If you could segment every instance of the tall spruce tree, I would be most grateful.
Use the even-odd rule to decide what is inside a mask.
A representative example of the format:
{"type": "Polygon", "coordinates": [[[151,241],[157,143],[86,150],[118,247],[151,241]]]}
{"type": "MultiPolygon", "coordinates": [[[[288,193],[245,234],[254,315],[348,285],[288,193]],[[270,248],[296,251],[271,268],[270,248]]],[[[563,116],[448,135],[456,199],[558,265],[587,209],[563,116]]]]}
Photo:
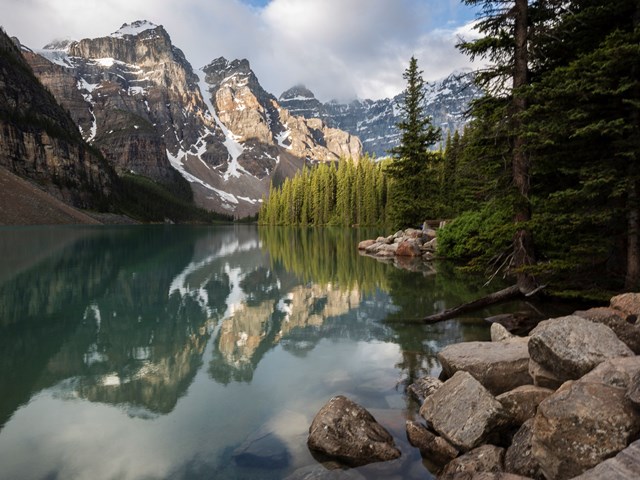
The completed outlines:
{"type": "Polygon", "coordinates": [[[529,83],[529,2],[525,0],[464,0],[464,4],[482,7],[482,17],[478,24],[478,30],[484,35],[477,40],[460,43],[459,48],[473,58],[479,57],[490,61],[489,67],[479,72],[477,79],[489,94],[489,102],[476,102],[474,109],[478,110],[492,104],[503,109],[509,120],[505,126],[510,147],[510,177],[513,189],[513,203],[515,231],[511,256],[509,264],[516,273],[518,286],[521,292],[529,292],[535,289],[536,281],[526,268],[535,263],[535,258],[532,235],[528,223],[531,219],[530,191],[531,181],[529,158],[527,154],[522,119],[527,109],[526,87],[529,83]]]}
{"type": "Polygon", "coordinates": [[[422,77],[423,72],[419,70],[416,58],[412,56],[409,66],[402,76],[407,82],[407,87],[404,93],[404,100],[400,107],[403,120],[396,125],[400,131],[400,140],[399,145],[390,151],[394,159],[387,169],[388,173],[394,180],[391,192],[391,221],[396,227],[413,226],[419,225],[429,216],[429,194],[436,195],[435,191],[427,191],[429,163],[433,160],[433,153],[429,150],[440,138],[440,131],[432,125],[431,120],[424,112],[425,83],[422,77]]]}

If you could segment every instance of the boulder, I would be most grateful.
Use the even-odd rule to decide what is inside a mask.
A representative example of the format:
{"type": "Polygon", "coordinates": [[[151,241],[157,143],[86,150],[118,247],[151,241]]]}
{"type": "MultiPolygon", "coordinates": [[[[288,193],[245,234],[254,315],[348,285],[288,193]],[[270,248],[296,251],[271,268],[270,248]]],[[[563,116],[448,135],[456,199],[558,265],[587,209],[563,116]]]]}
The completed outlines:
{"type": "Polygon", "coordinates": [[[529,354],[526,341],[506,341],[504,342],[466,342],[450,345],[441,350],[437,355],[446,376],[451,376],[456,372],[461,370],[469,373],[494,395],[500,394],[522,385],[531,384],[532,380],[528,370],[529,362],[529,354]]]}
{"type": "Polygon", "coordinates": [[[506,418],[502,405],[469,373],[459,370],[432,395],[427,398],[419,412],[433,429],[456,447],[463,451],[469,451],[483,443],[489,436],[506,423],[506,418]]]}
{"type": "Polygon", "coordinates": [[[631,403],[640,408],[640,372],[637,372],[631,380],[629,385],[627,389],[626,397],[631,403]]]}
{"type": "Polygon", "coordinates": [[[395,254],[398,256],[414,257],[418,257],[422,254],[419,246],[415,240],[406,240],[397,244],[397,248],[395,254]]]}
{"type": "Polygon", "coordinates": [[[628,315],[633,315],[637,319],[640,315],[640,293],[626,293],[614,297],[610,300],[610,304],[611,308],[618,310],[628,315]]]}
{"type": "Polygon", "coordinates": [[[410,238],[421,238],[424,232],[420,229],[409,228],[404,231],[404,236],[410,238]]]}
{"type": "Polygon", "coordinates": [[[426,227],[428,228],[423,228],[422,233],[429,239],[436,238],[437,236],[437,231],[434,229],[430,228],[426,227]]]}
{"type": "Polygon", "coordinates": [[[504,393],[495,398],[502,404],[502,405],[510,420],[510,424],[516,426],[520,426],[535,415],[539,404],[554,392],[553,390],[532,385],[525,385],[504,393]]]}
{"type": "Polygon", "coordinates": [[[491,445],[483,445],[453,460],[447,464],[438,478],[441,480],[453,480],[459,478],[476,478],[473,474],[480,473],[498,473],[504,471],[504,449],[491,445]]]}
{"type": "Polygon", "coordinates": [[[534,385],[539,387],[548,388],[552,390],[555,390],[560,387],[563,382],[554,374],[543,367],[530,358],[528,369],[534,385]]]}
{"type": "Polygon", "coordinates": [[[400,451],[395,447],[392,436],[383,428],[367,410],[344,396],[336,396],[331,399],[323,406],[314,419],[309,429],[309,435],[307,443],[309,449],[323,454],[340,462],[353,467],[375,462],[392,460],[400,457],[400,451]]]}
{"type": "Polygon", "coordinates": [[[540,478],[539,466],[532,454],[532,445],[531,447],[533,419],[529,419],[523,424],[513,438],[512,442],[505,454],[504,466],[506,472],[508,472],[533,478],[540,478]]]}
{"type": "Polygon", "coordinates": [[[640,373],[640,357],[635,356],[631,357],[622,357],[608,360],[597,367],[589,373],[580,379],[581,382],[600,383],[626,390],[628,389],[633,382],[633,378],[640,373]]]}
{"type": "Polygon", "coordinates": [[[423,251],[436,252],[437,250],[437,238],[432,238],[432,239],[422,244],[421,249],[423,251]]]}
{"type": "Polygon", "coordinates": [[[552,395],[540,403],[532,428],[532,454],[539,465],[542,473],[546,478],[562,480],[577,476],[625,448],[640,432],[640,417],[634,407],[625,397],[626,390],[601,383],[593,383],[580,380],[566,382],[552,395]]]}
{"type": "Polygon", "coordinates": [[[360,242],[359,241],[358,248],[360,250],[365,250],[370,247],[371,247],[377,243],[376,240],[364,240],[360,242]]]}
{"type": "Polygon", "coordinates": [[[515,338],[515,336],[507,330],[504,326],[499,323],[492,323],[490,328],[491,340],[493,342],[499,342],[515,338]]]}
{"type": "Polygon", "coordinates": [[[532,313],[527,311],[517,311],[512,313],[500,314],[484,318],[486,321],[492,323],[498,323],[505,327],[510,332],[516,335],[528,335],[531,330],[537,325],[539,319],[532,315],[532,313]]]}
{"type": "Polygon", "coordinates": [[[619,453],[613,458],[607,460],[593,468],[574,478],[574,480],[637,480],[640,476],[640,440],[637,440],[619,453]]]}
{"type": "Polygon", "coordinates": [[[407,392],[418,401],[421,406],[425,400],[442,386],[443,382],[437,378],[428,376],[419,379],[407,387],[407,392]]]}
{"type": "Polygon", "coordinates": [[[443,466],[458,456],[459,452],[457,449],[443,438],[436,435],[429,431],[425,426],[413,421],[406,421],[407,437],[411,445],[419,449],[422,457],[427,459],[437,465],[443,466]]]}
{"type": "MultiPolygon", "coordinates": [[[[601,323],[612,329],[619,339],[623,342],[636,354],[640,354],[640,325],[634,323],[629,321],[631,316],[617,309],[602,307],[600,308],[594,308],[583,311],[577,311],[573,314],[597,323],[601,323]]],[[[635,317],[632,318],[635,322],[635,317]]]]}
{"type": "Polygon", "coordinates": [[[241,466],[265,469],[281,469],[287,467],[290,461],[291,456],[285,443],[273,432],[268,430],[263,427],[252,434],[238,447],[233,451],[232,456],[236,463],[241,466]]]}
{"type": "Polygon", "coordinates": [[[595,323],[578,316],[574,315],[543,321],[531,332],[528,346],[530,357],[544,368],[550,371],[562,381],[580,378],[602,362],[610,358],[626,356],[632,356],[633,352],[620,340],[610,328],[603,324],[595,323]]]}

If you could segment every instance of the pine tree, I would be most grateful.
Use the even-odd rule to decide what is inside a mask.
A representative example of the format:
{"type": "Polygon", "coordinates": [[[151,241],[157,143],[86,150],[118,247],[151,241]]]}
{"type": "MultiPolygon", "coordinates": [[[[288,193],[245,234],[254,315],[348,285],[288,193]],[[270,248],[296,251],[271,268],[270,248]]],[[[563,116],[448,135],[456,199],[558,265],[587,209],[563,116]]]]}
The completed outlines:
{"type": "MultiPolygon", "coordinates": [[[[483,16],[478,24],[478,30],[485,36],[473,41],[460,43],[459,48],[473,58],[479,57],[491,60],[491,66],[478,74],[477,79],[491,94],[488,103],[497,106],[509,116],[506,127],[510,149],[511,170],[510,175],[513,191],[514,224],[516,228],[513,240],[510,265],[517,275],[518,286],[522,292],[529,292],[535,289],[536,282],[533,276],[529,274],[528,268],[535,263],[533,239],[528,223],[531,218],[530,193],[530,167],[523,130],[522,118],[527,109],[526,87],[529,83],[529,5],[527,0],[463,0],[466,5],[482,6],[483,16]]],[[[482,106],[482,102],[476,102],[476,111],[482,106]]]]}
{"type": "Polygon", "coordinates": [[[429,150],[440,138],[440,132],[431,123],[431,119],[425,115],[424,110],[425,84],[418,66],[416,58],[412,56],[408,69],[404,72],[403,77],[407,82],[407,87],[404,93],[404,101],[400,108],[403,120],[397,124],[400,134],[400,144],[391,150],[394,161],[387,169],[389,174],[394,180],[392,191],[392,222],[397,226],[420,225],[426,218],[429,192],[425,191],[425,187],[428,165],[433,159],[432,154],[429,150]]]}

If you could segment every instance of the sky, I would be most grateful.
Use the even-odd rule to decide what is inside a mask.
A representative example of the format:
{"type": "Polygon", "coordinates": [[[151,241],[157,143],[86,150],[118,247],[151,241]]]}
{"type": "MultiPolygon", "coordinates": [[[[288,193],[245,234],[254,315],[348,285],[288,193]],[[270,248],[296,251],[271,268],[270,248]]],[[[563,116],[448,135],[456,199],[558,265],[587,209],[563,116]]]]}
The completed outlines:
{"type": "Polygon", "coordinates": [[[174,45],[183,50],[195,70],[222,56],[230,60],[238,58],[248,59],[262,86],[276,96],[294,85],[305,84],[322,101],[391,97],[399,93],[406,87],[402,75],[412,55],[416,57],[425,81],[437,80],[458,69],[470,66],[469,60],[454,48],[460,38],[471,39],[475,12],[458,0],[114,0],[0,0],[0,24],[10,36],[17,36],[25,46],[37,49],[55,39],[65,38],[76,39],[100,37],[112,33],[124,23],[144,19],[165,27],[174,45]]]}

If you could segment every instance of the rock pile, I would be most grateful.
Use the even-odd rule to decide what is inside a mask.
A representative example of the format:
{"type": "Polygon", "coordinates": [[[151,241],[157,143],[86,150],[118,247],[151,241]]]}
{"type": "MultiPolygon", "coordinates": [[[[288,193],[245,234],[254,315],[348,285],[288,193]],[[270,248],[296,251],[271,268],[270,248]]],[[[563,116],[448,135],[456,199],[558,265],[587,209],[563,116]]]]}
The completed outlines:
{"type": "Polygon", "coordinates": [[[436,231],[428,228],[422,229],[416,229],[410,228],[403,231],[401,230],[387,237],[378,237],[377,239],[365,240],[359,243],[358,250],[367,255],[379,258],[407,257],[416,258],[421,257],[427,260],[433,259],[437,248],[437,244],[436,231]]]}
{"type": "MultiPolygon", "coordinates": [[[[544,479],[548,480],[581,479],[640,479],[640,359],[635,348],[640,338],[640,293],[614,297],[609,309],[593,309],[542,322],[526,337],[513,337],[505,331],[492,331],[492,342],[467,342],[449,346],[437,354],[443,368],[441,379],[425,377],[409,387],[408,392],[421,402],[420,414],[424,422],[406,421],[407,438],[431,464],[439,466],[439,479],[544,479]]],[[[340,421],[323,422],[317,418],[310,429],[309,447],[317,448],[315,437],[331,434],[331,442],[343,443],[346,448],[355,446],[358,429],[345,428],[348,435],[343,436],[337,428],[351,418],[372,420],[348,404],[341,413],[334,410],[331,417],[340,421]]],[[[383,441],[385,455],[370,457],[367,448],[355,448],[367,454],[360,460],[348,459],[351,465],[396,458],[392,440],[376,426],[362,437],[369,450],[375,442],[383,441]]],[[[346,461],[345,455],[324,449],[325,453],[346,461]]]]}
{"type": "MultiPolygon", "coordinates": [[[[446,347],[437,355],[443,367],[442,386],[435,391],[429,391],[420,411],[426,424],[407,422],[407,435],[411,443],[419,449],[424,457],[441,466],[440,478],[527,478],[551,480],[605,478],[627,479],[640,478],[640,459],[636,456],[640,445],[640,409],[637,402],[640,377],[640,357],[635,355],[635,347],[640,339],[640,325],[636,321],[640,308],[640,294],[626,294],[623,299],[615,296],[608,309],[593,309],[542,322],[526,338],[513,337],[503,332],[492,332],[493,342],[467,342],[446,347]],[[455,450],[463,454],[449,461],[441,452],[455,450]]],[[[421,379],[421,385],[436,383],[421,379]]]]}

